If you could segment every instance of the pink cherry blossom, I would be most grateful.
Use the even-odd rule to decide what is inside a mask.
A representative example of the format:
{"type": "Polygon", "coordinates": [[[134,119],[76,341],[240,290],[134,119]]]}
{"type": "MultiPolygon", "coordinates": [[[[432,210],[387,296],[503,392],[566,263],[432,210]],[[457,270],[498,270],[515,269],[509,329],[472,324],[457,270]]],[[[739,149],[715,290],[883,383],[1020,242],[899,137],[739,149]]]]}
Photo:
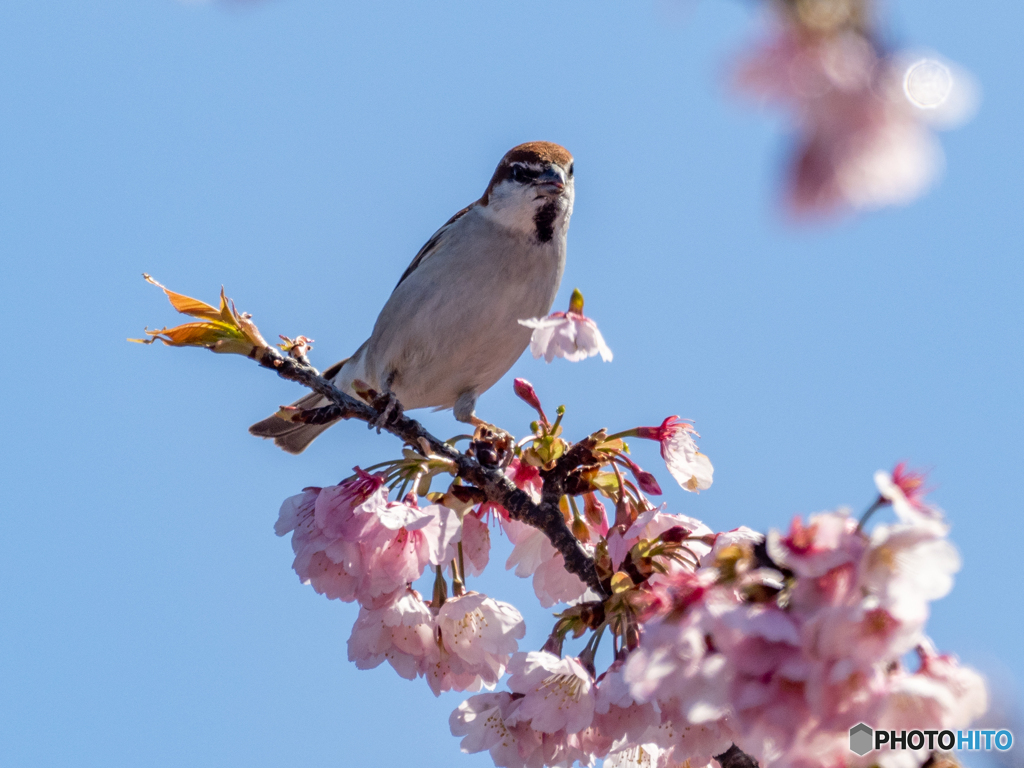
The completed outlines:
{"type": "Polygon", "coordinates": [[[932,523],[921,525],[879,525],[872,533],[870,545],[865,552],[860,567],[860,581],[863,588],[879,596],[885,605],[898,612],[916,612],[916,605],[944,597],[953,586],[953,576],[960,568],[960,558],[955,548],[932,523]]]}
{"type": "Polygon", "coordinates": [[[507,722],[530,721],[532,729],[551,735],[562,730],[569,734],[578,733],[589,726],[593,718],[596,698],[593,682],[584,666],[575,658],[559,658],[545,651],[514,654],[510,662],[508,686],[511,692],[524,695],[519,707],[507,722]]]}
{"type": "Polygon", "coordinates": [[[709,552],[702,559],[702,565],[712,566],[724,550],[732,546],[747,547],[752,547],[766,540],[764,534],[753,530],[746,526],[741,526],[733,530],[719,533],[714,535],[713,544],[709,552]]]}
{"type": "Polygon", "coordinates": [[[450,715],[449,722],[453,736],[463,737],[460,746],[463,753],[474,753],[488,750],[496,766],[507,768],[544,768],[544,761],[540,748],[543,736],[530,728],[528,723],[507,723],[506,719],[520,707],[521,699],[514,699],[510,693],[503,691],[472,696],[464,702],[450,715]]]}
{"type": "Polygon", "coordinates": [[[687,760],[680,761],[674,760],[674,748],[665,748],[653,742],[639,743],[634,742],[624,742],[617,750],[612,752],[604,761],[602,768],[711,768],[712,762],[705,766],[699,766],[687,760]]]}
{"type": "Polygon", "coordinates": [[[525,624],[521,615],[513,606],[476,592],[469,592],[464,595],[448,599],[438,611],[437,624],[444,647],[451,653],[460,656],[467,664],[486,667],[493,672],[495,682],[503,674],[510,655],[518,650],[517,640],[525,635],[525,624]]]}
{"type": "Polygon", "coordinates": [[[692,436],[699,436],[692,423],[687,420],[680,420],[678,416],[670,416],[658,427],[640,427],[637,431],[638,436],[645,439],[657,440],[660,444],[661,454],[670,472],[684,490],[697,492],[708,489],[713,481],[713,467],[708,457],[700,452],[692,436]]]}
{"type": "Polygon", "coordinates": [[[283,503],[275,529],[280,536],[292,532],[292,545],[296,555],[293,567],[302,581],[329,598],[347,601],[357,600],[366,608],[382,608],[392,601],[405,587],[419,578],[427,565],[444,565],[454,557],[462,529],[457,512],[436,504],[419,510],[412,497],[401,503],[386,503],[387,489],[380,484],[380,478],[360,471],[358,477],[334,487],[321,489],[311,488],[283,503]]]}
{"type": "Polygon", "coordinates": [[[943,161],[940,147],[923,124],[924,111],[916,108],[902,92],[902,74],[892,62],[881,58],[867,38],[851,32],[835,35],[816,35],[792,28],[781,28],[775,38],[755,51],[740,65],[738,81],[741,89],[763,100],[781,104],[792,110],[800,134],[790,172],[788,202],[796,214],[826,213],[844,206],[859,209],[906,203],[921,194],[936,177],[943,161]]]}
{"type": "Polygon", "coordinates": [[[336,486],[324,488],[317,499],[315,512],[316,524],[328,537],[353,541],[366,535],[368,531],[379,524],[378,513],[384,510],[388,499],[388,491],[384,484],[384,475],[372,475],[356,467],[356,476],[347,480],[336,486]]]}
{"type": "Polygon", "coordinates": [[[469,592],[462,596],[450,598],[436,612],[436,624],[439,640],[439,656],[427,671],[427,680],[436,696],[447,690],[479,690],[482,686],[492,690],[504,673],[511,654],[517,651],[518,645],[516,641],[525,635],[525,626],[521,614],[512,606],[475,592],[469,592]]]}
{"type": "Polygon", "coordinates": [[[449,722],[453,735],[464,737],[461,743],[462,751],[471,753],[489,750],[495,765],[504,768],[572,768],[576,765],[593,766],[596,755],[606,754],[613,744],[591,727],[571,734],[562,729],[552,733],[547,733],[534,729],[530,721],[518,716],[525,699],[506,692],[472,696],[451,714],[449,722]]]}
{"type": "Polygon", "coordinates": [[[805,526],[799,516],[794,517],[789,532],[784,536],[775,530],[769,534],[767,543],[768,551],[774,562],[792,570],[800,576],[811,578],[819,577],[842,564],[858,561],[865,547],[865,540],[858,534],[856,521],[842,513],[829,512],[812,515],[805,526]]]}
{"type": "Polygon", "coordinates": [[[401,589],[419,578],[428,565],[445,565],[455,556],[462,529],[456,511],[441,505],[430,505],[414,515],[410,509],[406,514],[415,526],[412,530],[403,527],[393,530],[380,524],[373,535],[363,542],[365,572],[361,581],[359,596],[360,602],[377,599],[401,589]]]}
{"type": "Polygon", "coordinates": [[[614,742],[624,739],[636,743],[649,728],[658,726],[661,721],[660,714],[652,703],[636,701],[624,676],[624,661],[620,659],[612,663],[608,670],[597,680],[594,723],[604,736],[614,742]]]}
{"type": "MultiPolygon", "coordinates": [[[[668,617],[647,622],[639,647],[626,658],[623,675],[632,695],[637,702],[658,702],[664,711],[681,723],[693,722],[704,723],[719,721],[729,715],[728,687],[731,677],[731,670],[724,655],[709,647],[706,637],[715,631],[715,613],[708,610],[705,602],[710,586],[707,577],[681,574],[677,577],[680,584],[691,583],[688,591],[668,599],[676,608],[668,617]]],[[[727,603],[731,599],[724,591],[721,596],[727,603]]]]}
{"type": "Polygon", "coordinates": [[[515,574],[522,578],[533,576],[533,587],[542,607],[550,607],[559,602],[570,602],[583,596],[588,588],[576,575],[566,570],[563,556],[555,549],[542,531],[515,520],[501,518],[501,525],[515,547],[506,562],[506,571],[515,567],[515,574]]]}
{"type": "Polygon", "coordinates": [[[916,722],[905,720],[910,728],[920,727],[921,722],[927,722],[935,727],[954,729],[965,728],[985,713],[988,707],[988,694],[984,679],[974,670],[960,665],[955,656],[937,653],[930,640],[925,639],[917,648],[921,666],[910,678],[916,678],[915,682],[901,681],[898,689],[903,698],[896,697],[891,701],[890,714],[895,718],[901,709],[904,717],[916,708],[923,716],[916,722]],[[908,694],[915,695],[917,701],[915,706],[909,707],[908,694]]]}
{"type": "Polygon", "coordinates": [[[874,480],[879,492],[881,499],[891,504],[898,518],[905,523],[942,522],[942,512],[925,501],[927,490],[924,484],[927,478],[925,473],[907,470],[906,463],[902,462],[896,466],[891,474],[880,470],[874,474],[874,480]]]}
{"type": "MultiPolygon", "coordinates": [[[[632,525],[623,533],[618,529],[613,529],[607,539],[608,551],[614,569],[618,569],[631,548],[641,539],[651,540],[673,529],[681,529],[687,536],[700,537],[712,534],[711,530],[697,519],[686,516],[670,514],[664,511],[667,506],[663,506],[648,510],[642,513],[632,525]]],[[[695,540],[684,543],[694,558],[698,560],[709,551],[708,544],[695,540]]],[[[676,567],[670,564],[670,568],[676,567]]]]}
{"type": "Polygon", "coordinates": [[[415,502],[415,498],[410,495],[406,502],[390,502],[382,509],[378,507],[374,510],[382,526],[390,531],[394,531],[404,528],[411,531],[420,529],[428,525],[432,519],[432,515],[430,511],[420,509],[415,502]]]}
{"type": "Polygon", "coordinates": [[[434,616],[415,590],[407,589],[398,598],[383,608],[375,609],[361,608],[348,643],[348,657],[360,669],[374,668],[386,660],[402,677],[410,680],[423,675],[429,665],[438,655],[434,625],[434,616]]]}
{"type": "MultiPolygon", "coordinates": [[[[535,503],[540,501],[542,486],[542,479],[537,468],[517,458],[512,459],[509,465],[505,470],[505,475],[521,490],[525,491],[535,503]]],[[[496,513],[500,519],[505,520],[509,519],[509,514],[504,508],[491,502],[484,502],[479,509],[479,517],[488,518],[491,512],[496,513]]]]}
{"type": "Polygon", "coordinates": [[[316,523],[315,514],[315,504],[322,491],[318,488],[307,488],[300,494],[286,499],[282,504],[275,531],[279,537],[292,533],[292,546],[295,553],[293,568],[303,583],[311,584],[316,591],[332,599],[354,600],[358,589],[362,570],[362,554],[359,545],[328,537],[316,523]]]}
{"type": "Polygon", "coordinates": [[[490,532],[487,524],[475,512],[467,511],[463,518],[462,540],[464,561],[468,574],[472,576],[478,576],[482,574],[489,560],[490,544],[490,532]]]}
{"type": "Polygon", "coordinates": [[[577,362],[599,354],[604,361],[611,361],[613,356],[594,321],[580,313],[570,312],[556,312],[544,318],[522,319],[518,321],[520,325],[533,329],[530,347],[534,358],[544,357],[549,364],[555,357],[562,357],[571,362],[577,362]]]}

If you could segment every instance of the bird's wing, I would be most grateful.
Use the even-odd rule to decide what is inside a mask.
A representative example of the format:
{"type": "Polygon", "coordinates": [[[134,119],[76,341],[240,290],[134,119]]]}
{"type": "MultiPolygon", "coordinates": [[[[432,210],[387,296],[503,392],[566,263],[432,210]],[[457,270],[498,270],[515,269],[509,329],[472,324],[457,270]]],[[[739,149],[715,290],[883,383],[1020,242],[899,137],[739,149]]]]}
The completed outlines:
{"type": "Polygon", "coordinates": [[[396,289],[411,274],[433,253],[434,253],[444,234],[449,228],[455,222],[468,212],[477,203],[474,203],[464,208],[451,217],[442,227],[438,229],[419,251],[405,271],[396,285],[396,289]]]}

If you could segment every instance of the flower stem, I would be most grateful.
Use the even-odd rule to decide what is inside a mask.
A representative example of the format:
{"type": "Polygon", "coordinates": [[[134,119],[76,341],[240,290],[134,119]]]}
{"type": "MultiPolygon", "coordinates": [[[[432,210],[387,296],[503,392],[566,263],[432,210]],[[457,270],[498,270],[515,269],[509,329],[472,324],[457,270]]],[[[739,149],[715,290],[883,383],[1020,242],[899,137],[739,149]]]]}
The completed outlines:
{"type": "Polygon", "coordinates": [[[863,529],[866,523],[869,519],[876,511],[887,503],[887,500],[880,496],[879,496],[875,502],[867,509],[861,517],[856,530],[858,532],[863,532],[863,529]]]}
{"type": "Polygon", "coordinates": [[[566,410],[564,405],[560,405],[556,410],[556,420],[546,431],[547,434],[555,434],[565,414],[566,410]]]}
{"type": "Polygon", "coordinates": [[[582,519],[581,515],[574,497],[571,495],[567,495],[568,500],[573,514],[574,519],[582,519]]]}
{"type": "Polygon", "coordinates": [[[461,541],[457,545],[457,555],[459,575],[460,577],[460,582],[464,585],[466,577],[465,576],[464,558],[463,551],[463,545],[461,541]]]}
{"type": "Polygon", "coordinates": [[[447,584],[443,576],[442,568],[439,564],[436,568],[435,580],[433,590],[433,599],[432,604],[435,609],[439,608],[443,605],[447,598],[447,584]]]}
{"type": "Polygon", "coordinates": [[[634,429],[627,430],[609,435],[605,438],[606,442],[617,439],[621,439],[629,437],[638,437],[638,428],[632,428],[634,429]]]}

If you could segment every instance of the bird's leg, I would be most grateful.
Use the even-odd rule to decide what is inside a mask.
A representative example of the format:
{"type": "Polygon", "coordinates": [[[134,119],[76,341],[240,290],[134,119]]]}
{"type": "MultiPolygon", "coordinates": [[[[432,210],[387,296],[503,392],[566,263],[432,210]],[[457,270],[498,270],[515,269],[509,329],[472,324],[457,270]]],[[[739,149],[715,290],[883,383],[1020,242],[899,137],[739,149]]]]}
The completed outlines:
{"type": "Polygon", "coordinates": [[[378,412],[378,416],[367,424],[370,429],[376,427],[378,435],[390,421],[399,419],[403,416],[404,410],[401,404],[391,387],[396,376],[394,371],[386,378],[384,392],[375,396],[370,404],[378,412]]]}

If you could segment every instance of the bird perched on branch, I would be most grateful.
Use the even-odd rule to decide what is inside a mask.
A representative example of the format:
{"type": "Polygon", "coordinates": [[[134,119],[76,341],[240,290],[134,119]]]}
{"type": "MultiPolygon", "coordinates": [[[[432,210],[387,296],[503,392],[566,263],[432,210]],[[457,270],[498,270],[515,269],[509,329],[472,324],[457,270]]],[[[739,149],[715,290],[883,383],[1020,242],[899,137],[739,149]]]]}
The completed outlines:
{"type": "MultiPolygon", "coordinates": [[[[371,337],[350,357],[324,372],[338,387],[351,394],[367,386],[388,398],[387,412],[399,403],[404,408],[453,408],[455,419],[476,426],[484,423],[475,416],[475,401],[507,372],[530,342],[531,332],[517,321],[546,315],[550,310],[562,277],[566,252],[566,236],[574,200],[573,156],[561,146],[547,142],[531,142],[514,147],[502,159],[482,197],[453,216],[425,244],[409,265],[377,318],[371,337]]],[[[274,415],[250,427],[251,434],[271,439],[286,452],[299,453],[330,424],[306,424],[291,422],[274,415]]],[[[293,406],[308,410],[328,403],[315,393],[298,400],[293,406]]]]}

